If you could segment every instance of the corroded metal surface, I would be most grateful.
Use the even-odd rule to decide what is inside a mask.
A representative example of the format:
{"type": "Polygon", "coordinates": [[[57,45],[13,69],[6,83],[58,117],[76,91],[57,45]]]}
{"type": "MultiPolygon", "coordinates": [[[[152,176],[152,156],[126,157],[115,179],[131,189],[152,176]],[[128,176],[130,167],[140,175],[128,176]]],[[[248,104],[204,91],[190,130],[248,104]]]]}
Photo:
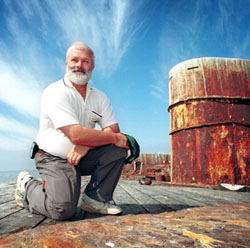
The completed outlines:
{"type": "Polygon", "coordinates": [[[137,162],[134,164],[129,164],[125,165],[123,169],[121,178],[124,179],[137,180],[138,178],[147,177],[154,180],[159,181],[170,181],[170,164],[153,164],[153,165],[137,162]]]}
{"type": "Polygon", "coordinates": [[[243,184],[250,185],[250,150],[249,146],[250,134],[250,61],[238,59],[210,58],[201,58],[187,61],[176,65],[170,72],[170,104],[169,108],[171,120],[171,150],[172,182],[179,183],[214,184],[222,183],[243,184]]]}
{"type": "Polygon", "coordinates": [[[250,105],[244,104],[239,104],[225,103],[213,101],[195,100],[187,103],[178,105],[171,109],[171,134],[183,130],[208,126],[227,125],[232,125],[232,124],[245,126],[250,127],[250,105]]]}
{"type": "Polygon", "coordinates": [[[173,159],[172,177],[174,182],[192,183],[201,184],[211,184],[228,183],[250,185],[250,171],[249,162],[250,152],[248,143],[250,139],[249,128],[242,126],[235,127],[231,126],[220,125],[220,126],[207,127],[192,129],[176,133],[174,139],[172,139],[172,145],[174,150],[173,159]]]}
{"type": "Polygon", "coordinates": [[[250,60],[236,59],[214,58],[199,58],[185,61],[173,67],[169,73],[170,79],[170,106],[179,102],[191,99],[204,98],[208,98],[237,99],[243,99],[250,100],[250,60]]]}
{"type": "Polygon", "coordinates": [[[154,214],[130,215],[119,217],[109,216],[101,218],[68,223],[64,223],[48,226],[39,227],[35,229],[5,236],[0,238],[0,247],[32,247],[36,248],[41,247],[51,247],[55,248],[70,247],[117,247],[121,248],[134,247],[212,247],[249,247],[250,241],[250,214],[249,216],[250,207],[249,203],[244,205],[223,205],[215,207],[207,207],[195,208],[174,212],[166,212],[159,214],[154,214]]]}

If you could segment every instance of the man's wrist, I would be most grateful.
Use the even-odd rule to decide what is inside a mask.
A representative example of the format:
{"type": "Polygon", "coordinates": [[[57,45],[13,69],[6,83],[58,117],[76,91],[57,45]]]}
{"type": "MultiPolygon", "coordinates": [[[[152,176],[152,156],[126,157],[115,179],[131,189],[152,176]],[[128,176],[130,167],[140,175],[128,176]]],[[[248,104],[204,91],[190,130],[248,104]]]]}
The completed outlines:
{"type": "Polygon", "coordinates": [[[111,144],[114,144],[114,146],[117,142],[117,137],[116,133],[108,132],[111,137],[111,144]]]}

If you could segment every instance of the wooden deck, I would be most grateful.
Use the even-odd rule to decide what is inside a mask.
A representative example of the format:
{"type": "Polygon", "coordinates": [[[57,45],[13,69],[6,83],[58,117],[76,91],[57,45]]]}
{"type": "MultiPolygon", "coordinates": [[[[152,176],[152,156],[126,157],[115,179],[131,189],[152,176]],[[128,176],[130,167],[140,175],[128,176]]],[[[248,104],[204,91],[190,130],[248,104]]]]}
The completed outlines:
{"type": "MultiPolygon", "coordinates": [[[[215,190],[211,188],[183,187],[154,185],[140,185],[137,181],[121,180],[118,185],[114,194],[114,202],[118,205],[122,207],[123,211],[122,215],[134,214],[135,215],[146,213],[158,214],[163,212],[178,211],[184,209],[203,206],[217,206],[224,203],[229,204],[239,204],[250,203],[250,192],[235,192],[220,190],[215,190]]],[[[28,211],[17,206],[14,199],[15,183],[4,183],[0,185],[0,236],[10,233],[15,233],[23,230],[36,228],[45,224],[55,224],[56,222],[43,216],[35,215],[30,214],[28,211]]],[[[79,209],[76,216],[71,221],[84,219],[88,219],[100,217],[100,216],[83,212],[79,209]]],[[[82,179],[82,189],[84,189],[88,179],[82,179]]]]}

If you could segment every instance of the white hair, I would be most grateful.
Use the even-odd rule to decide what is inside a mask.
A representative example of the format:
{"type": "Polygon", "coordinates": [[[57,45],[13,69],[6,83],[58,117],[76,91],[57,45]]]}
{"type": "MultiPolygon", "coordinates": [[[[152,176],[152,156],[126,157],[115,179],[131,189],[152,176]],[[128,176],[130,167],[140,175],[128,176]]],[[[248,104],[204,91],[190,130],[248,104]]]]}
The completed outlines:
{"type": "Polygon", "coordinates": [[[95,63],[95,55],[92,49],[86,44],[80,41],[76,42],[75,42],[67,49],[66,56],[66,60],[67,60],[69,53],[74,49],[84,49],[88,50],[91,54],[92,60],[94,65],[95,63]]]}

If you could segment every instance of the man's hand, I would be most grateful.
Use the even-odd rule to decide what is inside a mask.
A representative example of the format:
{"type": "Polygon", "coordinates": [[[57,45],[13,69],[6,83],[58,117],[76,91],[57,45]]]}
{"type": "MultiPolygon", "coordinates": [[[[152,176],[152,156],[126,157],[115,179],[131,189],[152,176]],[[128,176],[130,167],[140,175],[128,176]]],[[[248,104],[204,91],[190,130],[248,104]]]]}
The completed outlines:
{"type": "Polygon", "coordinates": [[[102,130],[106,132],[115,133],[116,135],[116,142],[113,144],[115,145],[119,147],[120,147],[124,148],[129,149],[129,145],[128,140],[126,136],[124,134],[120,133],[120,129],[118,124],[114,124],[110,126],[102,130]]]}
{"type": "Polygon", "coordinates": [[[81,159],[82,158],[87,154],[90,149],[89,147],[76,145],[76,146],[73,147],[68,154],[67,159],[70,164],[74,166],[77,166],[79,162],[81,159]]]}
{"type": "Polygon", "coordinates": [[[120,133],[116,133],[116,140],[114,144],[115,145],[119,147],[129,149],[128,139],[127,138],[124,134],[120,133]]]}

